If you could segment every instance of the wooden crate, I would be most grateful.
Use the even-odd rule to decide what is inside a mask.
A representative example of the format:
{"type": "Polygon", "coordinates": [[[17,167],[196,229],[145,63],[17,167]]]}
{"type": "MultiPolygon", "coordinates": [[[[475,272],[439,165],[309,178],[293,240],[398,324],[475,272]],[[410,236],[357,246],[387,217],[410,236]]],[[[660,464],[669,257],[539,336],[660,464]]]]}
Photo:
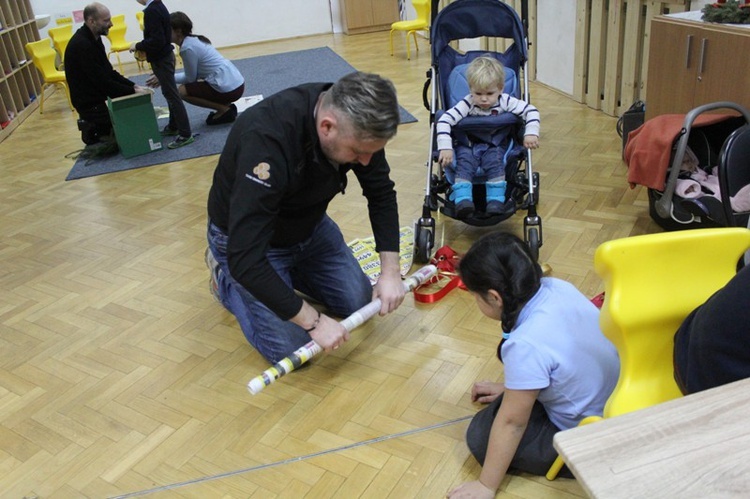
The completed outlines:
{"type": "Polygon", "coordinates": [[[650,22],[654,16],[690,10],[690,0],[655,1],[647,0],[577,0],[575,65],[573,97],[580,102],[613,116],[619,116],[637,100],[647,100],[645,95],[648,61],[650,22]]]}

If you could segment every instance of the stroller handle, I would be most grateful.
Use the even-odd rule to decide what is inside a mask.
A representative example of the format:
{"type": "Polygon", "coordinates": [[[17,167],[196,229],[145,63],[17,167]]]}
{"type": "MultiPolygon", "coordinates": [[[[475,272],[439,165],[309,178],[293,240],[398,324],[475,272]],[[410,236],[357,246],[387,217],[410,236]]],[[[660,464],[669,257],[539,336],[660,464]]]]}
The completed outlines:
{"type": "Polygon", "coordinates": [[[706,112],[721,109],[730,109],[735,111],[742,115],[747,123],[750,124],[750,111],[736,103],[728,101],[718,101],[701,105],[688,112],[685,116],[675,152],[674,160],[666,184],[663,195],[655,204],[655,209],[659,216],[666,218],[670,217],[672,206],[672,200],[677,182],[679,171],[674,165],[681,165],[688,145],[688,141],[691,129],[694,122],[698,116],[706,112]]]}

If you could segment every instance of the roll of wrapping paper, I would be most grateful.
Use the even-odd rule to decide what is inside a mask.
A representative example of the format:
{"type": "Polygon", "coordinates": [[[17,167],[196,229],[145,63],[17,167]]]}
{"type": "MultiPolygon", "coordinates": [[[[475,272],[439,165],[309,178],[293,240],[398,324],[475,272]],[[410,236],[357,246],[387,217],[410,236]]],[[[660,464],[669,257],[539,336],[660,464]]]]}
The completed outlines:
{"type": "MultiPolygon", "coordinates": [[[[296,369],[324,350],[313,340],[306,344],[259,375],[249,381],[247,387],[251,394],[255,395],[281,377],[296,369]]],[[[345,329],[350,332],[368,320],[379,312],[381,307],[381,299],[375,299],[340,322],[345,329]]],[[[411,291],[434,276],[438,269],[433,265],[426,265],[404,280],[403,284],[406,292],[411,291]]]]}

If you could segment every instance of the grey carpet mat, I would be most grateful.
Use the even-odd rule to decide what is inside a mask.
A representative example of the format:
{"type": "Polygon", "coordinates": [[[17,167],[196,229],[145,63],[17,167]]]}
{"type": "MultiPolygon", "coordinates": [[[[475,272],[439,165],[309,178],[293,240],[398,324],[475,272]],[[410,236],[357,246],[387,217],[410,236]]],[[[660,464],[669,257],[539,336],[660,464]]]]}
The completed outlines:
{"type": "MultiPolygon", "coordinates": [[[[244,96],[259,95],[266,97],[285,88],[308,82],[327,81],[334,81],[356,69],[328,47],[310,49],[256,57],[233,61],[246,80],[244,96]]],[[[127,159],[118,154],[104,158],[88,159],[78,158],[66,180],[71,180],[167,163],[220,153],[232,124],[209,126],[204,123],[210,110],[185,103],[191,123],[192,131],[197,137],[193,144],[174,150],[167,149],[166,145],[172,138],[165,138],[165,147],[161,150],[127,159]]],[[[158,88],[153,97],[154,107],[166,107],[166,102],[158,88]]],[[[416,118],[401,107],[401,123],[417,122],[416,118]]],[[[137,83],[145,84],[146,74],[130,78],[137,83]]],[[[160,129],[166,125],[167,119],[158,119],[160,129]]]]}

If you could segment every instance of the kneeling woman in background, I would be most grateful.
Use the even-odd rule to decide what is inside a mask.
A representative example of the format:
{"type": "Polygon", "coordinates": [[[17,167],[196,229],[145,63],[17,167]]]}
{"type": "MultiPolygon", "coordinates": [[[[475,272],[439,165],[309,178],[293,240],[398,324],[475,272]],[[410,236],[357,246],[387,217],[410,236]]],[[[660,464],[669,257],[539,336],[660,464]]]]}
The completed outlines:
{"type": "Polygon", "coordinates": [[[178,85],[181,98],[185,101],[196,106],[213,109],[205,121],[209,126],[233,122],[237,116],[237,109],[233,102],[242,97],[244,90],[244,78],[232,62],[223,57],[211,44],[209,39],[204,36],[192,34],[193,23],[184,12],[173,12],[170,16],[172,31],[172,41],[180,47],[180,55],[183,61],[184,71],[176,74],[175,79],[178,85]]]}

